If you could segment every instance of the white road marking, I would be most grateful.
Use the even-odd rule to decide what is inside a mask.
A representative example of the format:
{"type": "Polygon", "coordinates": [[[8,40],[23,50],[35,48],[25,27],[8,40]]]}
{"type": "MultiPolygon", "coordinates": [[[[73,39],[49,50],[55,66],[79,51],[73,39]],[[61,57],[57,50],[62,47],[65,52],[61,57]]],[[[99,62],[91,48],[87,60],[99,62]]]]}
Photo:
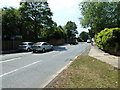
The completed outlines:
{"type": "Polygon", "coordinates": [[[26,68],[30,66],[38,63],[42,61],[37,61],[35,62],[34,62],[25,66],[22,67],[9,72],[5,73],[1,75],[0,74],[0,78],[7,75],[15,72],[22,69],[26,68]]]}
{"type": "Polygon", "coordinates": [[[16,57],[18,58],[15,58],[3,61],[0,61],[0,63],[3,63],[16,60],[18,59],[22,59],[20,57],[16,57]]]}

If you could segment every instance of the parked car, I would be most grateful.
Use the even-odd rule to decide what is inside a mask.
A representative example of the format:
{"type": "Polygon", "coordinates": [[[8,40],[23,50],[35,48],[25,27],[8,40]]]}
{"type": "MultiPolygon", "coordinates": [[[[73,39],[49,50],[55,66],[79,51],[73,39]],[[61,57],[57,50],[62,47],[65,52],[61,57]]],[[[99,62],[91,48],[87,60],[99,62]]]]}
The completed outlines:
{"type": "Polygon", "coordinates": [[[19,48],[17,48],[21,51],[32,51],[32,47],[31,46],[35,43],[33,42],[23,42],[19,44],[19,48]]]}
{"type": "Polygon", "coordinates": [[[34,44],[33,43],[32,48],[33,52],[39,52],[40,51],[45,52],[47,50],[53,50],[53,45],[48,44],[50,43],[44,42],[38,42],[34,44]]]}

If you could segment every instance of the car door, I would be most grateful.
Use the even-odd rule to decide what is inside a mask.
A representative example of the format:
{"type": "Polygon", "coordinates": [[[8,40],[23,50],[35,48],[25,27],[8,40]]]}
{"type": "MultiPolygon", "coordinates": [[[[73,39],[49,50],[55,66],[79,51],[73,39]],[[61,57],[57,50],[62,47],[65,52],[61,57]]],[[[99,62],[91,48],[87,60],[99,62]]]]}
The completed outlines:
{"type": "Polygon", "coordinates": [[[46,43],[47,50],[50,50],[51,48],[49,43],[46,43]]]}
{"type": "Polygon", "coordinates": [[[47,43],[43,43],[42,46],[45,50],[48,50],[47,43]]]}

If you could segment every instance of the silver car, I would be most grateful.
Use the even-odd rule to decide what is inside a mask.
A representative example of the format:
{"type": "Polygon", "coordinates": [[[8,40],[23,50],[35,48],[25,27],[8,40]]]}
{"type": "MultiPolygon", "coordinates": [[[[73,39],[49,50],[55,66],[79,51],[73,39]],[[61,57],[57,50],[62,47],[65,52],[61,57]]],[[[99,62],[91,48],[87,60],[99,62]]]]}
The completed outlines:
{"type": "Polygon", "coordinates": [[[23,42],[19,44],[19,48],[17,48],[21,51],[32,51],[32,47],[31,46],[35,43],[33,42],[23,42]]]}
{"type": "Polygon", "coordinates": [[[32,48],[33,52],[39,52],[40,51],[45,52],[47,50],[53,50],[53,45],[48,44],[50,43],[44,42],[38,42],[34,44],[33,43],[32,48]]]}

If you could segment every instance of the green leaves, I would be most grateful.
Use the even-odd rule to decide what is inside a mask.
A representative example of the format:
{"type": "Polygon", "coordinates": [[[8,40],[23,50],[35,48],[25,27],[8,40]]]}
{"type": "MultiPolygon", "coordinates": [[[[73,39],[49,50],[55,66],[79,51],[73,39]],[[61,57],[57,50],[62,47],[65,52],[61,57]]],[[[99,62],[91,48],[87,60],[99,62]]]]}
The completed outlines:
{"type": "Polygon", "coordinates": [[[80,22],[83,27],[88,28],[86,27],[91,27],[92,31],[96,34],[98,33],[105,28],[118,27],[120,27],[120,9],[118,9],[120,6],[120,2],[81,2],[79,6],[82,14],[83,16],[82,18],[81,16],[80,22]]]}
{"type": "Polygon", "coordinates": [[[54,27],[49,29],[47,29],[42,32],[44,38],[45,37],[47,39],[54,39],[52,38],[57,39],[61,39],[66,38],[66,31],[60,26],[56,27],[58,26],[54,27]]]}
{"type": "Polygon", "coordinates": [[[15,35],[19,35],[20,33],[19,28],[18,30],[19,18],[18,12],[15,8],[9,7],[11,8],[6,8],[6,7],[2,9],[2,29],[3,37],[14,36],[15,35]]]}
{"type": "Polygon", "coordinates": [[[19,9],[20,13],[21,11],[22,18],[24,21],[25,26],[26,24],[26,29],[29,30],[31,29],[34,33],[34,38],[36,39],[41,36],[38,35],[42,35],[37,33],[41,33],[43,29],[44,28],[48,29],[49,27],[50,29],[53,24],[52,17],[52,12],[51,12],[47,2],[22,2],[20,3],[21,7],[19,9]]]}
{"type": "Polygon", "coordinates": [[[120,46],[119,37],[120,33],[120,28],[109,28],[111,29],[106,28],[103,30],[99,33],[97,33],[99,34],[95,36],[95,41],[97,46],[102,49],[109,52],[114,53],[115,53],[120,50],[120,47],[117,47],[119,46],[120,46]],[[119,45],[117,46],[116,46],[117,43],[119,45]]]}
{"type": "Polygon", "coordinates": [[[83,40],[85,43],[87,41],[88,37],[89,37],[87,32],[84,31],[80,33],[79,38],[83,40]]]}
{"type": "Polygon", "coordinates": [[[64,27],[67,33],[68,38],[75,38],[76,36],[77,33],[78,35],[78,31],[75,29],[77,29],[77,25],[74,23],[76,22],[68,21],[66,25],[64,27]]]}
{"type": "Polygon", "coordinates": [[[49,29],[54,27],[54,23],[52,19],[52,16],[53,14],[50,9],[47,2],[20,2],[20,7],[17,9],[10,7],[12,8],[3,8],[2,18],[3,22],[3,36],[11,36],[22,35],[22,37],[24,40],[28,40],[35,39],[35,40],[42,36],[41,33],[44,29],[49,29]]]}

